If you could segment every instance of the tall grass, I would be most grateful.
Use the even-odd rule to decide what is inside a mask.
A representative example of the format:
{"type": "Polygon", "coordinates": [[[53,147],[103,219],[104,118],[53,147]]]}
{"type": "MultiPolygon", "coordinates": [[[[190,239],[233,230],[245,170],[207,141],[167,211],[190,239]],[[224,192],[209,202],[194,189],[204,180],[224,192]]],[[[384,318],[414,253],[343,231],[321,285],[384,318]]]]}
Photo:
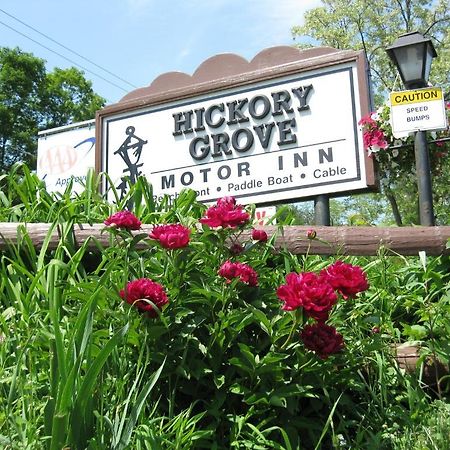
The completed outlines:
{"type": "Polygon", "coordinates": [[[448,390],[444,379],[439,392],[423,384],[419,374],[407,374],[396,365],[391,348],[394,343],[411,338],[411,333],[421,333],[424,347],[448,363],[449,352],[444,339],[449,329],[449,258],[403,258],[382,252],[375,258],[346,258],[348,262],[364,266],[372,286],[364,296],[340,304],[332,320],[345,336],[347,351],[324,361],[304,349],[297,338],[292,315],[280,311],[275,291],[289,271],[317,271],[329,264],[329,258],[307,255],[291,255],[285,250],[275,253],[268,247],[249,246],[244,255],[260,273],[260,287],[255,291],[232,282],[228,285],[217,280],[217,267],[228,251],[216,233],[206,230],[188,248],[178,252],[162,252],[153,242],[143,251],[135,249],[142,236],[90,253],[87,242],[78,249],[70,232],[74,223],[100,223],[113,212],[129,207],[145,223],[182,223],[193,228],[205,208],[195,201],[195,193],[187,191],[174,201],[155,202],[150,185],[141,178],[116,205],[99,194],[101,178],[89,173],[84,192],[74,196],[68,187],[64,194],[49,194],[40,180],[24,166],[17,166],[0,180],[0,220],[4,222],[47,222],[53,224],[40,250],[35,248],[23,227],[18,240],[1,253],[0,268],[0,449],[144,449],[237,448],[272,449],[349,448],[440,448],[449,427],[439,418],[448,416],[448,390]],[[118,292],[129,279],[149,276],[165,284],[171,305],[158,320],[146,319],[120,300],[118,292]],[[48,249],[53,228],[58,227],[61,237],[55,250],[48,249]]]}

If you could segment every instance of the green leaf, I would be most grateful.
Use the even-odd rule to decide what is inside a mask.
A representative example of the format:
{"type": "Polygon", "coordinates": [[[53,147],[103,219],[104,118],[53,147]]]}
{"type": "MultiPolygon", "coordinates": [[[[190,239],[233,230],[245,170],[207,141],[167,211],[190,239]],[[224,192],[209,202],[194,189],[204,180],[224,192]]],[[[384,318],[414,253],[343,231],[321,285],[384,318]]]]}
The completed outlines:
{"type": "Polygon", "coordinates": [[[162,371],[165,364],[166,357],[158,369],[149,380],[143,388],[136,400],[136,403],[131,411],[129,419],[120,439],[119,443],[115,449],[116,450],[122,450],[126,448],[130,441],[133,429],[139,416],[147,397],[150,393],[160,376],[162,371]]]}
{"type": "Polygon", "coordinates": [[[126,324],[111,338],[97,356],[89,368],[85,376],[75,400],[71,417],[72,425],[72,437],[78,444],[80,448],[83,447],[84,443],[87,438],[86,433],[85,426],[87,415],[93,413],[87,411],[86,408],[88,401],[92,396],[93,390],[97,381],[98,376],[106,361],[111,353],[117,346],[128,331],[129,324],[126,324]]]}

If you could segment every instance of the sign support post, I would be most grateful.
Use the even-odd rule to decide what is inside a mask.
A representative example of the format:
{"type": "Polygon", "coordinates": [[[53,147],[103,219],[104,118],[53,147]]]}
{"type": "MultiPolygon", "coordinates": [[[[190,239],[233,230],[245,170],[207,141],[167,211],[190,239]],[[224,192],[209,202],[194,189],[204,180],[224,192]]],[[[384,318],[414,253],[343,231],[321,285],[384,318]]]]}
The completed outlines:
{"type": "Polygon", "coordinates": [[[416,174],[418,187],[419,201],[420,224],[424,226],[435,226],[435,221],[433,207],[432,189],[431,174],[427,141],[427,135],[426,131],[416,131],[415,136],[414,151],[415,149],[416,174]]]}
{"type": "Polygon", "coordinates": [[[391,123],[394,136],[399,137],[409,132],[414,132],[415,139],[414,144],[417,184],[418,188],[420,224],[424,226],[435,226],[435,220],[433,206],[431,174],[427,140],[427,130],[445,129],[447,125],[443,92],[441,88],[432,87],[398,92],[390,93],[391,111],[391,123]]]}
{"type": "Polygon", "coordinates": [[[329,200],[329,196],[325,194],[322,194],[315,197],[314,202],[314,209],[315,225],[326,226],[330,226],[330,215],[329,200]]]}

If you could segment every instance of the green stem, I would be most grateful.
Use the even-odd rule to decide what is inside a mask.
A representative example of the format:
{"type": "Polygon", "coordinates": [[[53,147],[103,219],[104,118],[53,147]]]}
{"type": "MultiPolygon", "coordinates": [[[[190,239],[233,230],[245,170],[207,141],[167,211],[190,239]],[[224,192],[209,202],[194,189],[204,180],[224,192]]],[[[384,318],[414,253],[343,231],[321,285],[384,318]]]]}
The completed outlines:
{"type": "Polygon", "coordinates": [[[290,341],[302,318],[302,313],[298,308],[295,313],[294,320],[289,334],[288,337],[284,343],[281,347],[281,350],[284,350],[290,341]]]}

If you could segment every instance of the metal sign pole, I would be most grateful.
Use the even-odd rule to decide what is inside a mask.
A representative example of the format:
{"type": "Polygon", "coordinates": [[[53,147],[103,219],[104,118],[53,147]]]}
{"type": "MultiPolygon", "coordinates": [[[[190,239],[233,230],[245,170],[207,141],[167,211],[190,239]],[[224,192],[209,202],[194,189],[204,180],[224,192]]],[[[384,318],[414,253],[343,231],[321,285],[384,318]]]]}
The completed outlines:
{"type": "Polygon", "coordinates": [[[316,225],[326,226],[330,226],[330,216],[329,195],[322,194],[315,197],[314,202],[315,224],[316,225]]]}
{"type": "Polygon", "coordinates": [[[415,142],[414,147],[415,151],[416,173],[418,187],[419,201],[420,224],[426,226],[435,226],[435,221],[433,207],[432,188],[431,175],[428,150],[426,132],[424,131],[417,131],[415,135],[415,142]]]}

